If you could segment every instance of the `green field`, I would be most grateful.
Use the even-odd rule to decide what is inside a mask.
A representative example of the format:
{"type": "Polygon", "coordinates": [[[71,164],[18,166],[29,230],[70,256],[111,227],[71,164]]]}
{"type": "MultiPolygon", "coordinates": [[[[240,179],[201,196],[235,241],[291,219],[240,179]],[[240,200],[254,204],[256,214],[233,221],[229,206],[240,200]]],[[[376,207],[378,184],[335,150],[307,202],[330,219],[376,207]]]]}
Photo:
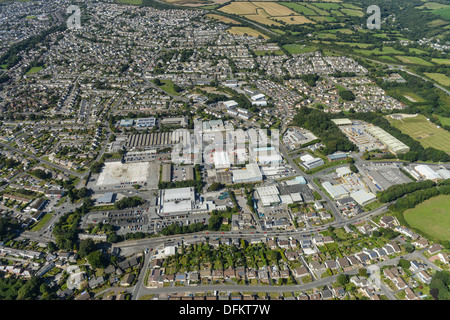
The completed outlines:
{"type": "Polygon", "coordinates": [[[420,58],[411,56],[395,56],[397,59],[404,63],[410,64],[414,64],[426,66],[433,66],[433,64],[420,58]]]}
{"type": "Polygon", "coordinates": [[[446,74],[436,73],[424,73],[425,75],[435,81],[444,86],[450,86],[450,78],[445,75],[446,74]]]}
{"type": "Polygon", "coordinates": [[[448,7],[448,8],[432,10],[431,13],[439,16],[447,20],[450,20],[450,7],[448,7]]]}
{"type": "Polygon", "coordinates": [[[408,224],[413,228],[420,230],[426,234],[438,240],[450,240],[450,195],[439,195],[439,196],[429,199],[412,209],[409,209],[404,212],[404,217],[408,224]]]}
{"type": "Polygon", "coordinates": [[[293,10],[294,11],[304,15],[317,15],[317,13],[313,10],[302,5],[296,3],[288,2],[280,2],[280,4],[285,6],[293,10]]]}
{"type": "Polygon", "coordinates": [[[312,52],[317,50],[317,48],[313,46],[308,46],[296,44],[287,44],[282,46],[291,54],[298,54],[303,53],[312,52]]]}
{"type": "Polygon", "coordinates": [[[450,59],[449,59],[434,58],[433,57],[432,62],[439,64],[450,65],[450,59]]]}
{"type": "Polygon", "coordinates": [[[450,126],[450,118],[438,115],[439,116],[437,116],[440,121],[442,125],[446,126],[450,126]]]}
{"type": "Polygon", "coordinates": [[[392,125],[400,130],[404,133],[410,135],[414,139],[420,142],[424,148],[430,147],[450,153],[450,144],[448,143],[450,140],[450,133],[442,128],[439,128],[434,124],[428,121],[425,116],[421,115],[417,115],[416,117],[404,118],[400,120],[395,120],[388,116],[387,118],[391,125],[392,125]]]}
{"type": "Polygon", "coordinates": [[[38,72],[42,69],[44,68],[41,66],[39,67],[33,67],[25,74],[28,75],[33,74],[38,72]]]}

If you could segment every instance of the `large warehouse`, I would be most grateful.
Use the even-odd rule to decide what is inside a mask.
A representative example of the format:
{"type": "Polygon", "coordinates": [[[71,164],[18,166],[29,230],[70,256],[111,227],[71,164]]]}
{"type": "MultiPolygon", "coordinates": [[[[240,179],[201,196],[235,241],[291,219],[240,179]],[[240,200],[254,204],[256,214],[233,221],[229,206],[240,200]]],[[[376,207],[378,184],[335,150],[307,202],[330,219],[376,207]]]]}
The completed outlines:
{"type": "Polygon", "coordinates": [[[407,145],[397,139],[382,129],[376,126],[367,126],[365,129],[368,133],[377,139],[386,146],[389,151],[395,154],[404,153],[408,152],[410,149],[407,145]]]}
{"type": "Polygon", "coordinates": [[[252,164],[247,164],[245,169],[233,170],[232,172],[233,178],[233,182],[236,183],[240,183],[245,182],[243,183],[254,182],[258,182],[263,180],[263,175],[262,177],[261,171],[258,165],[254,164],[250,163],[252,164]]]}
{"type": "Polygon", "coordinates": [[[188,214],[198,212],[207,212],[207,207],[206,203],[200,202],[196,202],[195,191],[194,187],[187,187],[183,188],[165,189],[160,190],[159,201],[159,213],[163,215],[173,215],[188,214]]]}

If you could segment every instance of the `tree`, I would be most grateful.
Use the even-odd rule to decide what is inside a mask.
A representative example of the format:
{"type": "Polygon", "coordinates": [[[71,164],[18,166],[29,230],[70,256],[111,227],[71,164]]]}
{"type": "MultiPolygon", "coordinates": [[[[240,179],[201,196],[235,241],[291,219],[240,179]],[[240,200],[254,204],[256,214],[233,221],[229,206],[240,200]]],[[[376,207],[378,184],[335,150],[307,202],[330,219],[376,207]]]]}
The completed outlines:
{"type": "Polygon", "coordinates": [[[344,286],[349,283],[349,280],[348,275],[342,273],[340,274],[339,274],[337,278],[337,282],[342,286],[344,286]]]}
{"type": "Polygon", "coordinates": [[[90,265],[94,268],[103,268],[107,267],[108,263],[107,259],[104,255],[100,250],[98,250],[91,252],[87,257],[87,259],[90,265]]]}
{"type": "Polygon", "coordinates": [[[83,258],[87,256],[92,252],[96,250],[96,245],[93,239],[89,238],[87,239],[85,239],[80,242],[79,250],[78,252],[80,256],[81,257],[83,258]]]}

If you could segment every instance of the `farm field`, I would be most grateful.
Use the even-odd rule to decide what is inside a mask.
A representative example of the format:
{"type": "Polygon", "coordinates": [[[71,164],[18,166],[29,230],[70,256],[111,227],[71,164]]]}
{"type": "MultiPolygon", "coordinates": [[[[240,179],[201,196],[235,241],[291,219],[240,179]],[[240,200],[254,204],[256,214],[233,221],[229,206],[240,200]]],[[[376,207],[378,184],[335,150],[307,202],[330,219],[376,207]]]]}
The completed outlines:
{"type": "Polygon", "coordinates": [[[397,59],[404,63],[410,64],[414,64],[428,66],[433,66],[433,64],[427,61],[417,57],[407,56],[395,56],[397,59]]]}
{"type": "Polygon", "coordinates": [[[314,23],[314,22],[288,7],[273,1],[262,1],[258,2],[232,2],[218,10],[226,13],[239,15],[259,23],[267,25],[279,26],[282,25],[279,21],[289,24],[297,24],[314,23]]]}
{"type": "Polygon", "coordinates": [[[397,128],[414,139],[420,142],[424,148],[430,147],[450,153],[450,144],[447,142],[450,141],[450,133],[442,128],[439,128],[434,124],[428,121],[425,116],[421,115],[417,115],[416,117],[412,117],[404,118],[400,120],[395,120],[388,116],[387,118],[391,125],[397,128]]]}
{"type": "Polygon", "coordinates": [[[412,227],[422,231],[433,238],[440,240],[450,240],[450,195],[440,195],[425,201],[414,208],[406,210],[404,213],[404,217],[408,224],[412,227]]]}
{"type": "Polygon", "coordinates": [[[450,78],[445,75],[446,74],[436,73],[424,73],[426,76],[432,79],[440,84],[444,86],[450,86],[450,78]]]}
{"type": "Polygon", "coordinates": [[[450,65],[450,59],[442,59],[438,58],[434,58],[430,60],[432,60],[432,62],[439,64],[450,65]]]}
{"type": "Polygon", "coordinates": [[[317,15],[317,13],[315,11],[300,4],[292,2],[281,2],[279,3],[301,14],[306,15],[317,15]]]}
{"type": "Polygon", "coordinates": [[[227,30],[229,33],[233,34],[242,35],[247,34],[247,35],[256,37],[261,36],[267,39],[268,37],[265,35],[249,27],[240,27],[234,26],[227,30]]]}

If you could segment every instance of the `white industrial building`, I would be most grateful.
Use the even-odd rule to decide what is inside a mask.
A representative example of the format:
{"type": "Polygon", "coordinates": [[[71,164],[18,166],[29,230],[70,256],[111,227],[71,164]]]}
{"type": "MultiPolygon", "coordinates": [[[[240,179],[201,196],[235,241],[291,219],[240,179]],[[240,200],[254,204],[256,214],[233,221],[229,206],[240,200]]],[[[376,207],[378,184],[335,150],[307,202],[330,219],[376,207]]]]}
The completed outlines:
{"type": "Polygon", "coordinates": [[[446,179],[450,179],[450,171],[446,169],[440,169],[436,171],[444,180],[446,179]]]}
{"type": "Polygon", "coordinates": [[[318,157],[316,158],[315,158],[302,162],[302,165],[308,170],[318,167],[324,164],[325,164],[324,160],[318,157]]]}
{"type": "Polygon", "coordinates": [[[256,188],[257,195],[260,200],[262,204],[262,206],[269,206],[275,204],[280,203],[279,191],[277,187],[275,186],[266,186],[264,187],[260,187],[256,188]]]}
{"type": "Polygon", "coordinates": [[[163,215],[181,215],[193,213],[198,212],[207,212],[208,208],[207,204],[196,200],[195,193],[195,189],[192,187],[187,187],[183,188],[165,189],[160,190],[159,201],[159,213],[163,215]]]}
{"type": "Polygon", "coordinates": [[[228,153],[226,152],[228,151],[215,151],[213,156],[214,160],[214,164],[216,169],[226,169],[230,168],[231,165],[228,153]]]}
{"type": "Polygon", "coordinates": [[[367,191],[360,189],[362,190],[359,190],[350,194],[350,198],[351,196],[359,205],[364,206],[371,202],[375,200],[376,198],[375,194],[374,194],[370,192],[365,192],[367,191]]]}
{"type": "Polygon", "coordinates": [[[387,147],[388,150],[394,154],[405,153],[409,151],[410,149],[408,146],[382,129],[376,126],[367,126],[365,129],[370,135],[374,137],[387,147]]]}
{"type": "Polygon", "coordinates": [[[273,147],[263,147],[261,148],[254,148],[249,150],[251,150],[251,154],[250,155],[252,160],[261,165],[269,165],[278,164],[282,163],[283,159],[282,157],[277,150],[273,147]]]}
{"type": "Polygon", "coordinates": [[[432,180],[434,181],[442,179],[442,177],[436,172],[427,165],[418,165],[414,167],[414,169],[417,173],[418,172],[421,177],[427,180],[432,180]]]}
{"type": "Polygon", "coordinates": [[[262,177],[261,171],[258,165],[253,163],[251,163],[246,165],[245,169],[233,170],[232,173],[233,177],[233,181],[234,183],[251,182],[258,182],[263,180],[263,175],[262,177]]]}
{"type": "Polygon", "coordinates": [[[333,199],[339,199],[345,197],[349,195],[348,191],[341,185],[332,185],[330,182],[326,181],[325,182],[321,184],[324,188],[330,195],[333,199]]]}

